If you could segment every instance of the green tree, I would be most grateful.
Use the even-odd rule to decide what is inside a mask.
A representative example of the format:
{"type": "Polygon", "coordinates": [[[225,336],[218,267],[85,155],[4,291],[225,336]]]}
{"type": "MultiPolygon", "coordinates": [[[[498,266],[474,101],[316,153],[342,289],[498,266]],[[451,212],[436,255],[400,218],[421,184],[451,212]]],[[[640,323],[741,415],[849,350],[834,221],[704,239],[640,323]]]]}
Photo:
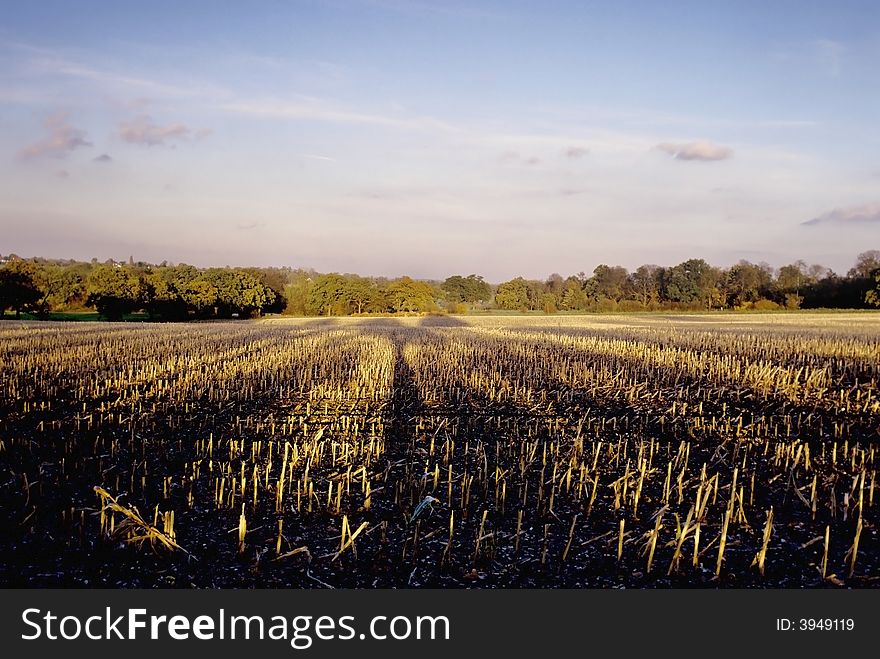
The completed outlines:
{"type": "Polygon", "coordinates": [[[582,311],[588,308],[590,301],[584,289],[583,282],[577,277],[571,276],[565,280],[559,302],[562,309],[573,311],[582,311]]]}
{"type": "Polygon", "coordinates": [[[33,310],[43,296],[35,280],[37,272],[36,265],[31,262],[20,260],[13,260],[0,269],[0,314],[5,313],[6,309],[14,310],[18,319],[22,311],[33,310]]]}
{"type": "Polygon", "coordinates": [[[693,307],[702,306],[708,308],[721,304],[723,300],[722,281],[722,273],[702,259],[690,259],[669,269],[665,272],[663,289],[664,297],[670,301],[693,307]]]}
{"type": "Polygon", "coordinates": [[[66,309],[75,308],[84,304],[87,296],[85,282],[89,270],[75,266],[55,266],[49,270],[49,285],[45,293],[45,304],[48,309],[66,309]]]}
{"type": "Polygon", "coordinates": [[[772,275],[768,266],[755,264],[742,260],[728,270],[726,285],[727,301],[729,306],[736,307],[742,307],[751,305],[763,298],[769,297],[772,280],[772,275]]]}
{"type": "Polygon", "coordinates": [[[630,275],[630,288],[634,296],[646,307],[659,302],[663,278],[663,270],[660,266],[647,264],[639,267],[630,275]]]}
{"type": "Polygon", "coordinates": [[[347,281],[345,277],[337,273],[330,273],[315,277],[308,292],[305,308],[306,314],[322,316],[343,315],[348,313],[347,286],[347,281]]]}
{"type": "Polygon", "coordinates": [[[211,315],[218,304],[218,290],[211,282],[204,279],[195,279],[184,285],[179,294],[187,307],[188,311],[192,311],[197,317],[203,317],[211,315]]]}
{"type": "Polygon", "coordinates": [[[275,294],[273,290],[263,285],[254,275],[240,270],[213,268],[206,271],[200,278],[212,285],[217,290],[216,303],[216,314],[221,317],[259,315],[266,308],[275,302],[275,294]]]}
{"type": "Polygon", "coordinates": [[[386,289],[386,297],[393,312],[424,312],[436,309],[436,291],[429,283],[415,280],[405,276],[389,283],[386,289]]]}
{"type": "Polygon", "coordinates": [[[249,268],[244,268],[243,271],[253,276],[266,288],[272,290],[272,301],[263,306],[262,313],[282,313],[286,307],[287,299],[285,296],[285,291],[287,284],[289,269],[281,268],[260,268],[253,267],[249,268]]]}
{"type": "Polygon", "coordinates": [[[874,287],[866,292],[865,302],[869,305],[880,307],[880,270],[874,275],[874,287]]]}
{"type": "Polygon", "coordinates": [[[102,315],[111,320],[120,320],[124,314],[130,313],[143,307],[145,299],[146,284],[138,272],[129,266],[121,267],[114,265],[102,265],[95,268],[90,275],[86,283],[87,296],[87,305],[93,307],[102,315]]]}
{"type": "Polygon", "coordinates": [[[354,276],[348,278],[345,284],[343,295],[354,312],[358,314],[378,309],[381,304],[381,294],[375,282],[367,278],[354,276]]]}
{"type": "Polygon", "coordinates": [[[454,303],[471,303],[469,304],[482,303],[488,301],[491,295],[491,287],[485,282],[481,276],[472,274],[465,277],[455,275],[448,278],[441,284],[441,288],[447,301],[454,303]]]}
{"type": "Polygon", "coordinates": [[[610,266],[602,264],[594,268],[594,273],[592,279],[592,289],[599,298],[603,297],[618,303],[625,296],[628,280],[628,274],[625,268],[618,266],[610,266]]]}
{"type": "Polygon", "coordinates": [[[528,310],[530,307],[530,288],[527,281],[523,277],[518,277],[514,279],[500,284],[495,291],[495,306],[500,309],[511,310],[528,310]]]}
{"type": "Polygon", "coordinates": [[[547,314],[557,313],[557,297],[552,292],[542,293],[539,299],[540,308],[547,314]]]}

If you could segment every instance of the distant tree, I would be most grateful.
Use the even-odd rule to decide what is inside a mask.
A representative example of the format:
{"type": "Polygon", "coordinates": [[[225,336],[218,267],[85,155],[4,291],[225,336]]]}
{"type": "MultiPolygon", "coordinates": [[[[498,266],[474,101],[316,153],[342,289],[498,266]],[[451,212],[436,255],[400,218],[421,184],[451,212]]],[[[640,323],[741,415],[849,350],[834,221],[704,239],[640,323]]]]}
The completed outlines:
{"type": "Polygon", "coordinates": [[[545,282],[545,291],[553,295],[557,300],[560,299],[564,291],[565,285],[565,281],[559,273],[552,273],[545,282]]]}
{"type": "Polygon", "coordinates": [[[192,266],[184,265],[177,266],[160,266],[149,271],[145,276],[147,288],[147,300],[146,307],[151,317],[159,317],[165,320],[179,320],[186,319],[190,312],[198,311],[188,302],[186,293],[190,286],[200,275],[199,271],[192,266]]]}
{"type": "Polygon", "coordinates": [[[336,273],[328,273],[315,278],[308,292],[305,308],[307,314],[320,316],[343,315],[348,313],[347,286],[347,281],[345,277],[336,273]]]}
{"type": "Polygon", "coordinates": [[[111,320],[120,320],[125,315],[143,307],[146,290],[145,283],[137,271],[130,267],[118,267],[114,265],[102,265],[95,268],[91,273],[86,283],[87,296],[87,305],[93,307],[102,315],[111,320]]]}
{"type": "Polygon", "coordinates": [[[873,278],[873,287],[866,292],[865,297],[865,302],[869,305],[877,307],[880,307],[880,270],[875,270],[873,278]]]}
{"type": "Polygon", "coordinates": [[[792,293],[799,294],[801,288],[812,282],[807,273],[807,266],[804,261],[800,260],[794,263],[783,266],[778,270],[775,283],[778,290],[783,293],[792,293]]]}
{"type": "Polygon", "coordinates": [[[642,265],[633,272],[630,276],[630,288],[635,298],[637,299],[646,307],[654,303],[659,302],[663,273],[663,268],[655,265],[642,265]]]}
{"type": "Polygon", "coordinates": [[[262,268],[250,267],[241,270],[253,276],[266,288],[271,290],[273,301],[266,304],[262,309],[262,313],[280,313],[284,311],[287,303],[287,299],[285,295],[289,271],[282,268],[262,268]]]}
{"type": "Polygon", "coordinates": [[[587,309],[590,301],[584,289],[583,281],[577,277],[572,276],[565,279],[563,290],[559,300],[560,308],[573,311],[582,311],[587,309]]]}
{"type": "Polygon", "coordinates": [[[709,266],[703,259],[692,259],[668,269],[665,274],[664,281],[664,297],[670,301],[685,304],[694,304],[700,300],[701,292],[701,283],[709,266]]]}
{"type": "Polygon", "coordinates": [[[875,272],[880,269],[880,250],[869,250],[859,254],[854,265],[847,274],[848,277],[854,279],[872,279],[875,272]]]}
{"type": "Polygon", "coordinates": [[[540,308],[547,314],[557,313],[557,297],[552,292],[542,293],[539,299],[540,308]]]}
{"type": "Polygon", "coordinates": [[[218,289],[211,283],[203,279],[196,279],[186,284],[180,294],[181,298],[185,304],[188,312],[192,312],[196,317],[206,317],[212,315],[218,303],[218,289]]]}
{"type": "Polygon", "coordinates": [[[409,277],[403,277],[388,284],[385,292],[392,311],[399,312],[421,312],[430,311],[436,308],[435,291],[433,287],[426,282],[413,280],[409,277]]]}
{"type": "Polygon", "coordinates": [[[481,276],[472,274],[465,277],[455,275],[448,278],[441,284],[441,288],[447,301],[454,303],[471,303],[471,304],[487,302],[491,295],[491,287],[485,282],[481,276]]]}
{"type": "Polygon", "coordinates": [[[592,280],[593,290],[597,298],[606,298],[615,302],[620,301],[625,295],[628,282],[628,274],[626,269],[620,266],[610,266],[602,264],[594,269],[592,280]]]}
{"type": "Polygon", "coordinates": [[[851,299],[855,298],[857,302],[852,306],[860,306],[864,304],[869,304],[867,295],[873,290],[875,274],[880,271],[880,250],[869,250],[858,254],[854,267],[850,269],[847,277],[849,281],[845,287],[846,291],[845,296],[851,299]]]}
{"type": "Polygon", "coordinates": [[[252,274],[239,270],[220,268],[211,268],[199,277],[213,286],[217,290],[216,303],[216,315],[223,317],[228,317],[236,315],[248,317],[261,314],[263,310],[275,302],[275,294],[272,289],[264,285],[252,274]]]}
{"type": "Polygon", "coordinates": [[[530,289],[528,284],[525,279],[521,277],[500,284],[497,288],[495,294],[495,306],[500,309],[511,310],[528,310],[530,307],[530,289]]]}
{"type": "Polygon", "coordinates": [[[83,305],[87,297],[85,280],[88,275],[88,270],[74,265],[72,266],[57,266],[51,270],[51,284],[45,298],[48,309],[68,309],[83,305]]]}
{"type": "Polygon", "coordinates": [[[368,278],[353,276],[347,279],[344,289],[344,299],[346,299],[354,312],[360,314],[366,311],[375,310],[381,305],[381,294],[377,285],[373,281],[368,278]]]}
{"type": "Polygon", "coordinates": [[[772,280],[772,275],[768,267],[751,263],[742,259],[728,271],[726,284],[727,304],[732,307],[740,307],[752,305],[760,299],[769,297],[772,280]]]}
{"type": "Polygon", "coordinates": [[[774,284],[775,298],[787,308],[792,309],[799,309],[804,299],[802,294],[812,282],[807,272],[807,265],[802,259],[793,263],[783,266],[778,269],[774,284]]]}
{"type": "Polygon", "coordinates": [[[302,316],[307,314],[307,303],[314,281],[317,275],[314,271],[310,271],[298,269],[289,272],[287,276],[287,282],[283,292],[286,304],[284,311],[285,314],[302,316]]]}
{"type": "Polygon", "coordinates": [[[721,289],[722,275],[721,271],[711,266],[702,259],[691,259],[666,270],[664,278],[664,296],[670,301],[693,307],[702,306],[709,308],[720,305],[723,301],[723,293],[721,289]]]}
{"type": "Polygon", "coordinates": [[[43,296],[35,280],[38,268],[32,262],[16,259],[10,261],[0,269],[0,315],[8,309],[14,310],[18,319],[22,311],[32,310],[36,306],[43,296]]]}

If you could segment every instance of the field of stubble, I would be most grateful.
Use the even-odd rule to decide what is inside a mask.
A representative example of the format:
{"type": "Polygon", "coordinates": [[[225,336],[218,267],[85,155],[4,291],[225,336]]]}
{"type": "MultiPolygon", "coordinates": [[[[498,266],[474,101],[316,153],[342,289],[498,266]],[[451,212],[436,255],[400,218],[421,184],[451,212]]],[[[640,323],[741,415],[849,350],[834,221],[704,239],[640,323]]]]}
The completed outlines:
{"type": "Polygon", "coordinates": [[[880,444],[880,314],[785,314],[781,315],[464,317],[314,319],[182,324],[0,323],[0,586],[219,587],[870,587],[880,585],[880,487],[875,483],[880,444]]]}

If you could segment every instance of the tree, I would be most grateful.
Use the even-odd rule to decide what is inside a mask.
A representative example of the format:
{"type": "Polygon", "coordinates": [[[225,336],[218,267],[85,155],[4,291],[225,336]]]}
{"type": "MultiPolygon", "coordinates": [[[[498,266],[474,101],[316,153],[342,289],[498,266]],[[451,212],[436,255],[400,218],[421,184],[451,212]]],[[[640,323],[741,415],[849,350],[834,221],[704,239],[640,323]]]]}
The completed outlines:
{"type": "Polygon", "coordinates": [[[500,309],[513,310],[526,310],[530,308],[530,291],[529,286],[525,279],[521,277],[500,284],[496,290],[495,297],[495,306],[500,309]]]}
{"type": "Polygon", "coordinates": [[[213,268],[206,271],[200,278],[214,286],[217,292],[216,301],[216,314],[221,317],[229,317],[235,315],[248,317],[260,313],[275,302],[275,294],[273,290],[265,286],[252,274],[239,270],[213,268]]]}
{"type": "Polygon", "coordinates": [[[342,315],[348,313],[348,305],[346,297],[347,287],[346,278],[337,273],[329,273],[315,278],[308,292],[305,308],[306,313],[310,315],[342,315]]]}
{"type": "Polygon", "coordinates": [[[548,292],[542,294],[539,299],[539,303],[542,310],[547,314],[557,313],[557,297],[552,293],[548,292]]]}
{"type": "Polygon", "coordinates": [[[288,273],[287,282],[283,291],[286,305],[284,311],[285,314],[296,315],[307,315],[308,300],[316,275],[315,271],[295,270],[288,273]]]}
{"type": "Polygon", "coordinates": [[[875,271],[880,270],[880,250],[869,250],[859,254],[853,267],[849,271],[847,276],[852,279],[872,279],[875,271]]]}
{"type": "Polygon", "coordinates": [[[625,268],[618,266],[610,266],[602,264],[594,268],[594,273],[592,279],[593,291],[598,298],[605,298],[618,302],[624,297],[628,280],[628,274],[625,268]]]}
{"type": "Polygon", "coordinates": [[[287,283],[287,276],[290,269],[278,268],[260,268],[252,267],[241,270],[256,278],[265,288],[271,290],[273,300],[262,307],[262,313],[279,313],[283,312],[287,304],[287,300],[284,294],[287,283]]]}
{"type": "Polygon", "coordinates": [[[87,295],[85,281],[89,271],[75,265],[66,267],[56,266],[49,270],[49,285],[46,291],[44,301],[47,309],[68,309],[84,304],[87,295]]]}
{"type": "Polygon", "coordinates": [[[703,306],[710,308],[721,303],[722,293],[720,286],[722,278],[721,271],[711,266],[702,259],[690,259],[667,270],[664,279],[664,296],[670,301],[691,306],[703,306]]]}
{"type": "Polygon", "coordinates": [[[148,273],[145,278],[147,290],[146,308],[151,318],[158,316],[164,319],[182,319],[188,316],[188,306],[182,294],[181,287],[187,284],[175,281],[174,273],[168,267],[160,267],[148,273]]]}
{"type": "Polygon", "coordinates": [[[441,284],[441,288],[447,301],[454,303],[480,303],[485,302],[491,297],[491,287],[485,282],[481,276],[472,274],[465,277],[455,275],[448,278],[441,284]]]}
{"type": "Polygon", "coordinates": [[[409,277],[403,277],[390,283],[386,289],[386,295],[392,311],[399,312],[419,312],[430,311],[436,308],[434,288],[426,282],[413,280],[409,277]]]}
{"type": "Polygon", "coordinates": [[[880,268],[874,272],[873,283],[873,288],[867,291],[865,297],[865,302],[869,305],[880,307],[880,268]]]}
{"type": "Polygon", "coordinates": [[[560,305],[562,309],[576,311],[581,311],[586,310],[589,304],[589,300],[584,288],[582,280],[574,276],[570,276],[565,280],[563,290],[560,299],[560,305]]]}
{"type": "Polygon", "coordinates": [[[146,289],[145,283],[136,271],[130,267],[118,267],[114,265],[102,265],[95,268],[90,275],[86,283],[86,289],[88,294],[87,305],[95,308],[98,312],[109,320],[120,320],[123,315],[135,311],[143,306],[146,289]]]}
{"type": "Polygon", "coordinates": [[[344,289],[344,298],[348,301],[354,312],[359,314],[377,307],[380,303],[380,292],[375,282],[367,278],[354,276],[347,279],[344,289]]]}
{"type": "Polygon", "coordinates": [[[21,260],[12,260],[0,269],[0,314],[5,313],[6,309],[14,310],[18,319],[21,312],[34,308],[43,296],[35,281],[36,267],[33,263],[21,260]]]}
{"type": "Polygon", "coordinates": [[[734,265],[728,272],[726,285],[728,306],[741,307],[752,305],[764,297],[768,297],[772,280],[772,276],[768,267],[751,263],[742,259],[738,264],[734,265]]]}
{"type": "Polygon", "coordinates": [[[701,290],[701,280],[703,279],[705,270],[709,267],[707,263],[701,259],[691,259],[667,270],[664,279],[664,297],[671,301],[686,304],[692,304],[700,300],[701,290]]]}
{"type": "Polygon", "coordinates": [[[646,307],[659,301],[664,269],[659,266],[646,264],[639,267],[630,276],[630,288],[637,299],[646,307]]]}
{"type": "Polygon", "coordinates": [[[197,316],[206,316],[211,314],[218,303],[218,290],[212,283],[203,279],[195,279],[186,284],[180,292],[180,296],[186,305],[188,311],[192,311],[197,316]]]}
{"type": "Polygon", "coordinates": [[[546,292],[552,294],[557,299],[561,297],[564,291],[565,283],[561,275],[557,273],[552,273],[548,278],[544,284],[546,292]]]}

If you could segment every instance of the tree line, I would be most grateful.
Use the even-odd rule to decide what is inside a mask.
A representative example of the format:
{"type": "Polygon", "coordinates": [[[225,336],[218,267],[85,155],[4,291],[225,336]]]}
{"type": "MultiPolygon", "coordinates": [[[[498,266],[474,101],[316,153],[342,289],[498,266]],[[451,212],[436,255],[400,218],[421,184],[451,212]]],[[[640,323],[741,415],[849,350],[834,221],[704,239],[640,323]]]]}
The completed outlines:
{"type": "Polygon", "coordinates": [[[672,267],[643,265],[631,272],[620,266],[598,265],[589,276],[583,272],[564,278],[555,272],[543,281],[518,277],[493,286],[477,275],[454,275],[442,281],[417,280],[406,276],[394,279],[286,268],[199,268],[184,264],[105,261],[85,262],[0,256],[0,310],[46,318],[54,312],[94,310],[110,321],[138,312],[151,319],[173,321],[196,319],[254,317],[269,313],[310,316],[433,312],[464,313],[475,310],[610,312],[614,311],[835,308],[880,308],[880,251],[872,250],[861,253],[846,275],[839,275],[827,268],[798,261],[775,269],[767,264],[742,261],[729,268],[714,267],[702,259],[690,259],[672,267]]]}

